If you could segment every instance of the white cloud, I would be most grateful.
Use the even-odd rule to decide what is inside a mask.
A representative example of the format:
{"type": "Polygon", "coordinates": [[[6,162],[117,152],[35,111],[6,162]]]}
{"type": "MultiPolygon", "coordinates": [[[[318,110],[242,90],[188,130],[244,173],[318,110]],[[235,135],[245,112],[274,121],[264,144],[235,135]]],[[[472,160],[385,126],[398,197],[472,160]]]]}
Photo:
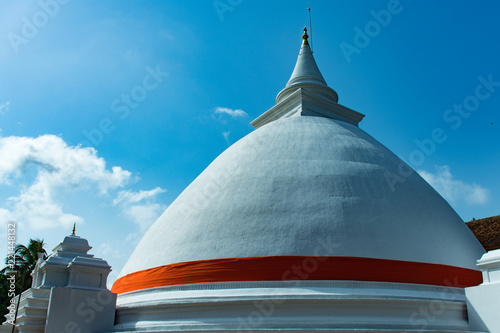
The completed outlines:
{"type": "Polygon", "coordinates": [[[142,232],[146,231],[158,218],[163,212],[166,208],[166,206],[156,203],[147,203],[140,205],[134,205],[127,207],[124,211],[127,216],[135,223],[139,226],[142,232]]]}
{"type": "Polygon", "coordinates": [[[101,243],[97,250],[97,251],[102,258],[120,259],[124,257],[125,255],[124,251],[119,249],[119,247],[114,246],[111,244],[104,242],[105,243],[101,243]]]}
{"type": "Polygon", "coordinates": [[[129,233],[126,237],[125,240],[127,243],[128,244],[134,248],[136,247],[136,246],[142,238],[143,234],[142,232],[131,232],[133,233],[129,233]]]}
{"type": "Polygon", "coordinates": [[[247,117],[248,115],[246,112],[240,109],[234,109],[223,107],[216,107],[214,110],[214,114],[226,114],[232,117],[232,118],[243,117],[247,117]]]}
{"type": "Polygon", "coordinates": [[[113,204],[115,205],[121,202],[128,203],[135,203],[143,200],[150,199],[161,193],[163,193],[167,191],[158,187],[156,187],[155,189],[147,191],[140,190],[139,192],[127,191],[120,191],[117,198],[113,200],[113,204]]]}
{"type": "Polygon", "coordinates": [[[225,140],[229,147],[229,139],[230,131],[224,131],[226,132],[222,132],[222,134],[225,140]]]}
{"type": "Polygon", "coordinates": [[[10,109],[10,102],[8,101],[5,102],[0,104],[0,114],[8,112],[10,109]]]}
{"type": "Polygon", "coordinates": [[[12,221],[13,221],[12,215],[10,211],[6,209],[2,208],[0,208],[0,221],[2,221],[2,224],[0,224],[3,227],[5,223],[12,221]]]}
{"type": "Polygon", "coordinates": [[[470,205],[485,205],[489,200],[489,190],[475,183],[469,184],[462,181],[454,179],[453,175],[451,174],[449,166],[436,166],[437,171],[433,174],[424,170],[419,170],[418,173],[446,199],[451,203],[455,203],[464,202],[470,205]]]}
{"type": "Polygon", "coordinates": [[[128,191],[120,191],[117,197],[113,202],[114,205],[121,204],[125,215],[140,227],[141,232],[146,231],[156,220],[166,208],[166,206],[154,202],[157,195],[166,192],[166,190],[157,187],[148,191],[142,190],[138,192],[128,191]],[[142,204],[137,204],[142,201],[142,204]]]}
{"type": "Polygon", "coordinates": [[[62,138],[54,135],[43,135],[35,138],[25,137],[0,137],[0,185],[14,186],[16,182],[24,181],[26,185],[18,186],[19,194],[8,199],[0,214],[0,225],[6,223],[7,218],[26,224],[32,229],[40,229],[61,227],[68,228],[74,223],[83,223],[83,218],[63,211],[63,207],[60,199],[66,193],[83,189],[97,189],[99,194],[106,194],[110,190],[122,187],[131,179],[131,173],[116,166],[108,170],[104,159],[97,156],[97,151],[92,148],[83,148],[79,146],[68,146],[62,138]]]}
{"type": "Polygon", "coordinates": [[[12,211],[13,219],[17,221],[28,222],[30,228],[38,230],[62,226],[68,229],[74,223],[81,224],[84,218],[72,214],[64,213],[62,209],[61,204],[57,202],[54,195],[52,194],[53,190],[50,184],[45,185],[41,183],[35,183],[26,191],[22,192],[19,196],[10,198],[9,201],[13,202],[14,209],[12,211]]]}

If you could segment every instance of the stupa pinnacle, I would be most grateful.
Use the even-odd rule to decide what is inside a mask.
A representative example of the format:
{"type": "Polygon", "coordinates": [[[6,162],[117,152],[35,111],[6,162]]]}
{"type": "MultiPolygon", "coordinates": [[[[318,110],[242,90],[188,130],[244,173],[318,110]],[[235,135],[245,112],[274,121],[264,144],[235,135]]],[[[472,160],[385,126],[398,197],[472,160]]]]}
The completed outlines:
{"type": "Polygon", "coordinates": [[[346,107],[338,104],[338,93],[327,85],[327,84],[320,71],[314,58],[308,42],[308,37],[306,28],[304,28],[304,33],[302,37],[302,44],[300,50],[293,72],[284,89],[280,91],[276,98],[276,106],[270,109],[252,122],[252,126],[258,128],[272,121],[282,118],[294,116],[318,116],[330,118],[347,122],[356,125],[363,119],[364,115],[346,107]]]}
{"type": "Polygon", "coordinates": [[[312,53],[308,40],[307,30],[308,29],[304,28],[303,40],[300,52],[293,72],[286,86],[287,88],[293,85],[305,84],[307,83],[312,84],[316,84],[322,86],[327,87],[327,84],[322,75],[317,65],[312,53]]]}
{"type": "Polygon", "coordinates": [[[304,28],[303,41],[303,45],[309,45],[308,40],[309,36],[307,34],[307,29],[305,26],[304,28]]]}

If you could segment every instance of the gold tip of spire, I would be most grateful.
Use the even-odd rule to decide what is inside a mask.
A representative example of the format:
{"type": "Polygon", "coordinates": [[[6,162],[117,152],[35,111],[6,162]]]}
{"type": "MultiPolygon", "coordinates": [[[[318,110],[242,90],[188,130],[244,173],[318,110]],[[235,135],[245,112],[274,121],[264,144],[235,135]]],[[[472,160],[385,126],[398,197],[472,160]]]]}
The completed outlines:
{"type": "Polygon", "coordinates": [[[303,40],[302,45],[309,45],[308,40],[309,36],[307,34],[307,30],[305,26],[304,28],[304,33],[302,37],[303,37],[303,40]]]}
{"type": "Polygon", "coordinates": [[[76,223],[74,223],[73,230],[72,231],[72,235],[75,235],[76,229],[76,223]]]}

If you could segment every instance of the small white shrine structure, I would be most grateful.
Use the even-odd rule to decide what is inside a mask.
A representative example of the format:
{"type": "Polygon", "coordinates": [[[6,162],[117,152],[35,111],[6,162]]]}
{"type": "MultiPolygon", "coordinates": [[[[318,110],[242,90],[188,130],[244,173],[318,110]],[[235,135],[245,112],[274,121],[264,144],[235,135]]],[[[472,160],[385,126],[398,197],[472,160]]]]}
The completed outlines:
{"type": "MultiPolygon", "coordinates": [[[[112,329],[114,321],[116,295],[110,292],[106,286],[107,278],[112,269],[105,260],[95,257],[87,252],[92,248],[86,239],[77,236],[73,233],[67,237],[53,249],[53,253],[45,260],[40,257],[33,273],[32,287],[21,294],[16,323],[16,332],[22,333],[47,332],[55,333],[66,332],[104,332],[112,329]]],[[[0,332],[12,332],[12,325],[5,324],[0,326],[0,332]]]]}

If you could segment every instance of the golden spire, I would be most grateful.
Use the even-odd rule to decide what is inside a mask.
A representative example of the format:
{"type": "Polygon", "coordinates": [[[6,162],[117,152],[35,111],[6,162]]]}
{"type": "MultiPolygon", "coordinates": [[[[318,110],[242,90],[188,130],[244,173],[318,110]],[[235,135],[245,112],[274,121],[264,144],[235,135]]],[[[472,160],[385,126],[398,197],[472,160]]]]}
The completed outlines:
{"type": "Polygon", "coordinates": [[[309,36],[307,34],[307,30],[305,26],[304,28],[304,33],[302,37],[303,37],[303,41],[302,45],[309,45],[308,40],[309,36]]]}
{"type": "Polygon", "coordinates": [[[72,231],[72,235],[75,235],[76,227],[76,223],[74,223],[73,230],[72,231]]]}

